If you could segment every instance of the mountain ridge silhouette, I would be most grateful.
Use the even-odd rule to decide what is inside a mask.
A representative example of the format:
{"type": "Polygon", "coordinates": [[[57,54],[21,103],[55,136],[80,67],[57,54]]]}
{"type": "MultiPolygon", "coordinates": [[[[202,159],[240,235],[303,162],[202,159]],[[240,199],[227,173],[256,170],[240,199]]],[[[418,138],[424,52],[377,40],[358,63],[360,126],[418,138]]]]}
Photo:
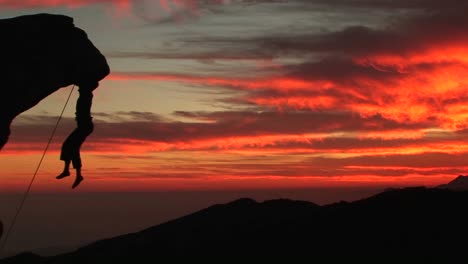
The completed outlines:
{"type": "Polygon", "coordinates": [[[460,175],[448,183],[446,184],[442,184],[437,186],[437,188],[441,188],[453,190],[468,190],[468,176],[462,175],[460,175]]]}
{"type": "Polygon", "coordinates": [[[5,259],[3,263],[81,263],[101,261],[119,261],[137,263],[154,262],[161,258],[180,259],[190,258],[207,259],[230,256],[247,260],[251,257],[290,257],[377,256],[410,256],[423,257],[464,255],[464,244],[458,242],[459,238],[468,237],[468,230],[462,229],[468,219],[464,211],[468,202],[468,192],[439,188],[410,187],[385,191],[369,197],[351,202],[344,201],[321,206],[311,202],[286,199],[278,199],[259,202],[249,198],[243,198],[224,204],[217,204],[185,216],[137,232],[97,241],[72,252],[49,257],[43,257],[29,253],[24,253],[5,259]]]}

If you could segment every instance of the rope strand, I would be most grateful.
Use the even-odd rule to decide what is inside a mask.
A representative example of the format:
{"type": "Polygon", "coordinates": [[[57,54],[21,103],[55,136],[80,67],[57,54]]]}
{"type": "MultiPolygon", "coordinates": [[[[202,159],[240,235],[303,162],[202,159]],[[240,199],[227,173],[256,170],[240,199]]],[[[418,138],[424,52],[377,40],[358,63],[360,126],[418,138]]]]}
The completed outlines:
{"type": "Polygon", "coordinates": [[[75,87],[75,85],[73,85],[60,115],[58,118],[54,128],[46,146],[43,153],[41,158],[30,182],[24,195],[23,196],[19,206],[18,207],[11,224],[8,229],[5,235],[3,242],[0,247],[0,254],[2,253],[7,243],[7,241],[11,232],[22,209],[26,199],[29,194],[30,190],[39,170],[48,149],[51,143],[57,129],[60,121],[62,117],[70,99],[72,94],[75,87]]]}

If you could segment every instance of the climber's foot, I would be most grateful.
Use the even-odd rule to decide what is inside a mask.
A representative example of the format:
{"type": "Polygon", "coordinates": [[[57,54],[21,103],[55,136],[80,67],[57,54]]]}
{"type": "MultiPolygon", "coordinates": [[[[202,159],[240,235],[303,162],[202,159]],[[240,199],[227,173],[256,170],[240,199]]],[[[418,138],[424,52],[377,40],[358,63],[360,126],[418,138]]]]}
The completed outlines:
{"type": "Polygon", "coordinates": [[[65,171],[63,172],[55,178],[57,179],[61,179],[64,178],[68,176],[70,176],[70,172],[67,172],[65,171]]]}
{"type": "Polygon", "coordinates": [[[74,183],[73,182],[72,189],[73,189],[77,187],[81,182],[84,178],[81,176],[77,176],[74,183]]]}

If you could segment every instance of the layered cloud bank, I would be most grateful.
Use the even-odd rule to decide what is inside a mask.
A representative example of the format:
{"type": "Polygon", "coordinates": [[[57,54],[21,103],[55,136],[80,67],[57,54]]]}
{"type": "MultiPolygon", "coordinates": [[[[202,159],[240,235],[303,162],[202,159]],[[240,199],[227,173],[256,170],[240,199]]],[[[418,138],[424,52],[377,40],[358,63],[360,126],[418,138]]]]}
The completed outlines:
{"type": "MultiPolygon", "coordinates": [[[[180,152],[190,163],[198,159],[186,153],[200,153],[213,159],[200,161],[200,175],[299,177],[314,177],[349,176],[349,180],[373,181],[375,177],[414,177],[429,180],[464,173],[468,149],[467,141],[468,43],[468,19],[464,12],[468,5],[457,1],[319,1],[159,1],[161,9],[179,5],[212,7],[211,12],[192,25],[194,34],[175,33],[167,49],[123,50],[108,50],[107,54],[113,61],[132,60],[137,62],[162,61],[184,66],[161,70],[124,68],[115,70],[108,79],[109,83],[132,86],[142,82],[157,86],[162,84],[185,87],[195,92],[220,95],[212,98],[210,103],[224,106],[205,110],[187,108],[174,110],[171,116],[139,111],[95,113],[97,128],[90,144],[84,148],[98,155],[112,156],[116,152],[139,156],[180,152]],[[225,163],[214,162],[219,155],[227,155],[225,163]],[[258,161],[253,165],[249,160],[254,158],[258,161]],[[196,34],[201,27],[203,35],[196,34]],[[258,23],[248,25],[253,19],[258,23]],[[216,22],[203,24],[204,20],[216,22]]],[[[16,125],[16,144],[6,149],[12,153],[23,150],[25,144],[35,149],[49,117],[45,116],[31,116],[16,125]],[[31,130],[38,131],[36,135],[29,134],[31,130]]],[[[139,1],[90,1],[73,1],[74,5],[109,3],[132,6],[139,1]]],[[[47,5],[69,5],[58,1],[25,1],[22,6],[47,5]]],[[[182,165],[177,169],[163,171],[169,175],[180,175],[181,171],[198,171],[196,167],[182,165]]],[[[12,1],[0,1],[0,5],[13,8],[19,5],[12,1]]]]}

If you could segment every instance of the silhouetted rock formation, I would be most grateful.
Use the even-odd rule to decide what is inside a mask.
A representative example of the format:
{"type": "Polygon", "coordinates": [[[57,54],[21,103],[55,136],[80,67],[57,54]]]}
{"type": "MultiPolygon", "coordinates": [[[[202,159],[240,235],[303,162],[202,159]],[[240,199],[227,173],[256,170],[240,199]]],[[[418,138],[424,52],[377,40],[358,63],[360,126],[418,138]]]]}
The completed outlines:
{"type": "MultiPolygon", "coordinates": [[[[348,261],[353,257],[399,257],[405,259],[411,256],[420,258],[437,256],[444,257],[460,257],[466,259],[464,238],[468,237],[468,229],[464,228],[468,220],[468,216],[465,212],[468,204],[468,193],[436,188],[413,187],[386,191],[371,197],[353,202],[343,202],[321,206],[309,202],[288,200],[272,200],[259,203],[251,199],[240,199],[227,204],[213,206],[190,215],[138,232],[100,241],[81,248],[76,251],[52,257],[41,257],[23,254],[22,258],[28,257],[31,263],[106,263],[117,260],[121,263],[154,263],[167,259],[193,259],[243,260],[248,262],[253,257],[277,258],[288,257],[288,263],[295,259],[319,260],[336,258],[348,261]]],[[[13,257],[7,263],[23,263],[13,257]]]]}
{"type": "Polygon", "coordinates": [[[437,186],[437,188],[441,188],[453,190],[468,190],[468,176],[459,175],[458,177],[446,184],[444,184],[437,186]]]}
{"type": "Polygon", "coordinates": [[[59,89],[74,84],[79,85],[98,82],[107,76],[110,72],[106,59],[88,38],[87,33],[73,25],[73,18],[61,15],[43,14],[37,14],[5,19],[0,19],[0,30],[2,38],[0,42],[1,57],[0,70],[3,94],[0,98],[0,112],[2,116],[0,120],[0,149],[6,144],[10,131],[10,124],[16,116],[38,104],[42,100],[59,89]]]}

